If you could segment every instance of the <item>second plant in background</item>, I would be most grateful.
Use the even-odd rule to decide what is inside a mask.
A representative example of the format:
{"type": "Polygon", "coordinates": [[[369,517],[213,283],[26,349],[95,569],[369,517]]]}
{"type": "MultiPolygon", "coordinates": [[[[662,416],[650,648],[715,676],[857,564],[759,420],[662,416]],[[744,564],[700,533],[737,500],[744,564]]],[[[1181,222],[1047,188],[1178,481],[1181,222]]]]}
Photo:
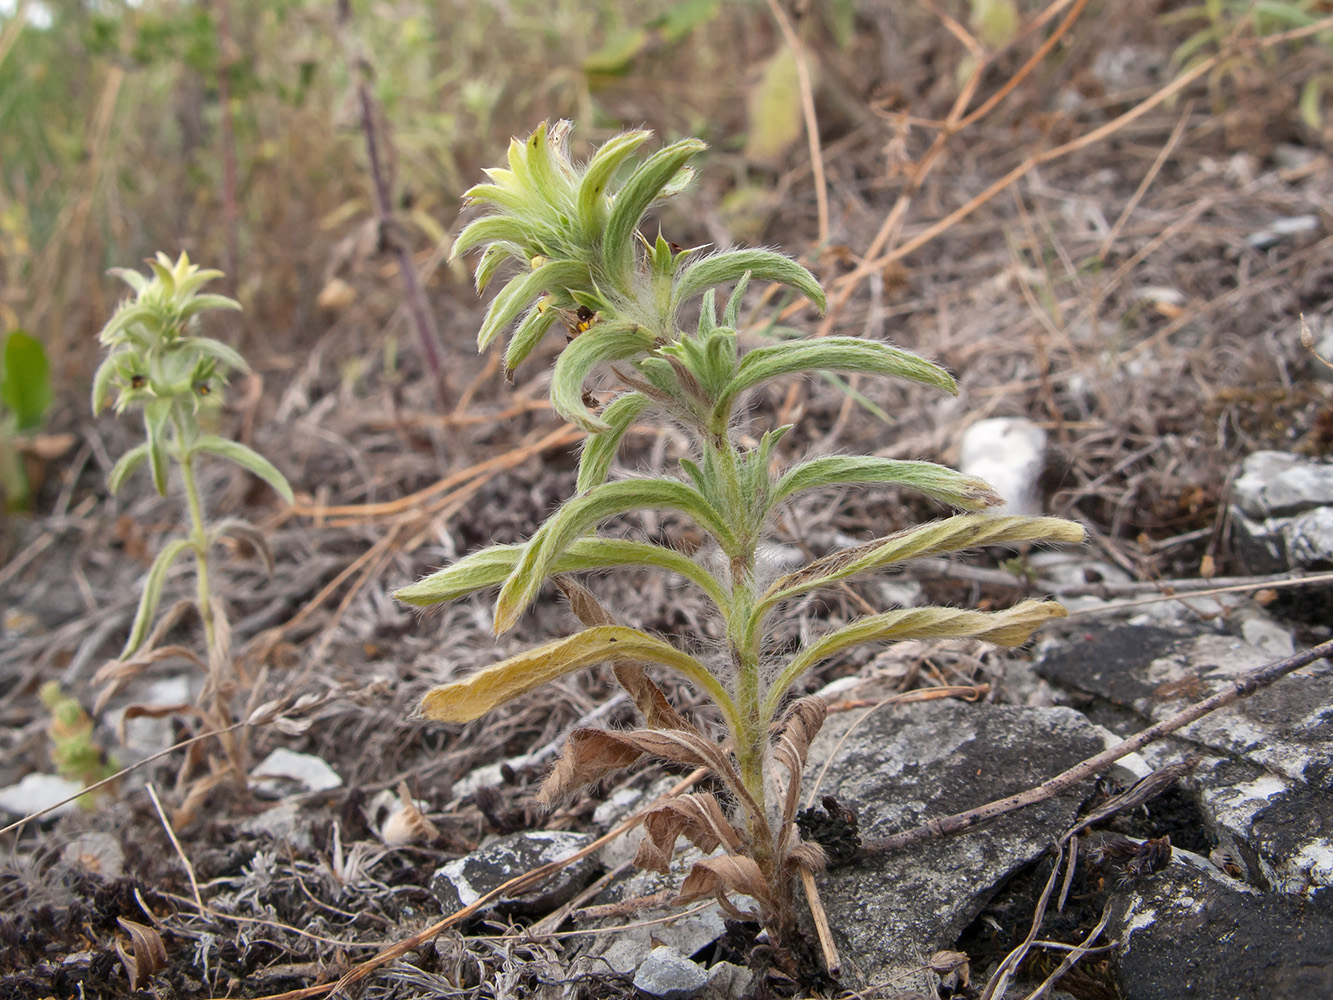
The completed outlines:
{"type": "Polygon", "coordinates": [[[1079,525],[1052,518],[961,513],[824,556],[775,579],[757,558],[781,506],[812,490],[886,484],[916,490],[956,510],[981,511],[1000,502],[987,483],[933,463],[851,455],[817,457],[780,467],[774,450],[790,426],[748,434],[742,404],[748,393],[773,380],[825,371],[901,377],[952,392],[955,381],[938,365],[884,343],[841,336],[740,350],[738,314],[750,279],[782,282],[823,308],[824,295],[813,274],[788,257],[762,248],[705,253],[646,236],[639,227],[649,206],[689,182],[688,160],[705,147],[696,139],[675,142],[639,162],[619,184],[616,177],[650,136],[641,130],[608,140],[584,165],[570,160],[567,124],[561,121],[509,146],[508,164],[470,191],[471,201],[494,209],[461,232],[454,253],[483,246],[475,281],[483,289],[504,265],[517,270],[492,302],[478,337],[483,349],[516,322],[504,359],[510,373],[554,327],[570,337],[555,363],[550,394],[556,411],[589,433],[580,463],[576,493],[525,544],[487,547],[397,593],[401,600],[425,606],[498,585],[494,630],[508,631],[554,577],[586,628],[427,692],[420,710],[426,718],[462,723],[573,671],[608,662],[644,717],[644,728],[628,731],[576,728],[539,794],[549,804],[647,756],[713,772],[734,806],[704,790],[672,799],[648,815],[638,864],[665,871],[682,835],[710,856],[696,862],[680,888],[680,903],[715,894],[728,912],[761,922],[784,962],[799,953],[795,881],[824,865],[820,846],[803,842],[793,822],[806,750],[825,717],[820,699],[787,697],[807,672],[859,644],[908,639],[973,637],[1013,647],[1064,608],[1052,601],[1028,601],[991,614],[943,607],[900,608],[862,617],[828,631],[791,654],[765,647],[773,620],[801,596],[917,558],[985,545],[1082,540],[1079,525]],[[627,566],[656,568],[689,580],[713,604],[723,641],[677,645],[621,623],[567,574],[627,566]],[[608,478],[624,432],[652,410],[685,429],[694,443],[677,476],[608,478]],[[598,535],[602,521],[639,509],[674,510],[690,517],[710,540],[698,560],[656,544],[598,535]],[[713,701],[718,715],[701,729],[678,714],[643,667],[675,670],[713,701]],[[611,400],[593,407],[584,386],[595,367],[607,365],[621,387],[611,400]],[[715,288],[734,285],[719,315],[715,288]],[[683,316],[697,308],[698,321],[683,329],[683,316]]]}
{"type": "MultiPolygon", "coordinates": [[[[170,465],[178,468],[189,518],[189,533],[166,542],[148,571],[128,639],[118,659],[102,670],[98,679],[109,682],[103,700],[124,680],[166,656],[181,656],[205,667],[206,683],[199,704],[204,722],[216,731],[226,730],[234,720],[231,702],[245,685],[234,674],[226,607],[214,590],[211,557],[217,541],[229,535],[246,541],[271,567],[272,559],[265,537],[253,526],[236,518],[208,521],[197,479],[199,457],[209,455],[230,460],[264,479],[290,503],[293,495],[285,477],[267,460],[247,446],[212,433],[208,427],[230,372],[250,370],[243,357],[228,345],[197,333],[197,315],[209,309],[240,309],[233,299],[199,291],[222,273],[193,266],[183,252],[175,263],[160,252],[150,264],[152,277],[121,268],[113,271],[135,290],[135,297],[123,303],[98,336],[109,352],[96,373],[92,393],[92,410],[97,414],[115,393],[115,411],[142,410],[145,440],[118,459],[108,478],[113,493],[139,468],[147,467],[158,494],[167,495],[170,465]],[[196,593],[193,603],[203,627],[207,658],[201,659],[188,647],[158,645],[181,613],[179,606],[159,618],[158,610],[171,566],[187,552],[194,558],[196,593]]],[[[232,779],[244,788],[246,769],[245,743],[234,733],[220,733],[232,779]]]]}

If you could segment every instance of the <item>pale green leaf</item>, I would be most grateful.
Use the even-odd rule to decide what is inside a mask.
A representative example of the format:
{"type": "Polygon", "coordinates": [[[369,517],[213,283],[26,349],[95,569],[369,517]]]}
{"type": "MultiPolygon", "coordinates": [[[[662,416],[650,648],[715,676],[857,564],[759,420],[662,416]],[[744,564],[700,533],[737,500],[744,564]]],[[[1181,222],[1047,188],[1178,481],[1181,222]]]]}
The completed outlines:
{"type": "Polygon", "coordinates": [[[628,359],[652,349],[655,343],[650,334],[634,323],[603,321],[571,342],[561,353],[553,371],[550,390],[552,405],[561,416],[590,432],[601,433],[610,429],[608,424],[591,413],[583,402],[583,384],[599,363],[628,359]]]}
{"type": "Polygon", "coordinates": [[[589,436],[585,441],[580,459],[577,483],[578,492],[585,493],[593,487],[605,481],[625,433],[651,403],[648,397],[637,391],[621,394],[603,409],[600,417],[609,429],[589,436]]]}
{"type": "Polygon", "coordinates": [[[562,290],[568,287],[586,287],[591,280],[587,265],[577,261],[565,260],[550,260],[513,277],[491,303],[478,334],[478,349],[483,350],[513,321],[532,300],[542,294],[558,289],[562,290]]]}
{"type": "Polygon", "coordinates": [[[614,659],[628,659],[660,665],[677,671],[707,691],[725,708],[731,702],[726,692],[700,661],[665,642],[633,628],[610,625],[587,629],[565,638],[552,641],[492,665],[464,680],[433,688],[424,695],[418,709],[419,716],[438,721],[458,723],[470,722],[503,704],[570,673],[614,659]]]}
{"type": "MultiPolygon", "coordinates": [[[[687,556],[658,545],[613,538],[588,537],[576,540],[553,563],[550,575],[592,571],[631,566],[654,567],[676,573],[695,583],[717,604],[724,598],[721,586],[709,573],[687,556]]],[[[516,544],[493,546],[472,554],[394,593],[395,598],[413,606],[426,607],[452,600],[501,584],[510,576],[527,546],[516,544]]]]}
{"type": "Polygon", "coordinates": [[[771,607],[774,603],[851,578],[878,571],[906,560],[937,556],[976,547],[1034,542],[1078,543],[1084,539],[1084,528],[1073,522],[1059,518],[1003,515],[958,515],[912,528],[816,559],[801,569],[778,579],[768,589],[760,607],[771,607]]]}
{"type": "Polygon", "coordinates": [[[779,503],[803,491],[834,486],[859,485],[893,485],[909,488],[957,508],[975,510],[1002,504],[1002,500],[986,482],[934,463],[885,459],[871,456],[822,456],[797,465],[786,472],[778,482],[772,502],[779,503]]]}
{"type": "Polygon", "coordinates": [[[660,150],[639,165],[616,195],[607,220],[603,242],[604,264],[621,282],[627,281],[633,262],[632,237],[648,207],[661,196],[663,188],[670,182],[687,160],[706,148],[706,144],[697,139],[682,139],[660,150]]]}
{"type": "Polygon", "coordinates": [[[528,544],[523,555],[502,589],[496,607],[495,631],[497,635],[509,630],[535,598],[543,582],[554,573],[556,560],[580,537],[608,518],[636,509],[675,509],[687,514],[728,551],[735,545],[735,535],[731,528],[699,491],[679,481],[659,478],[636,478],[601,484],[584,495],[571,499],[544,523],[528,544]]]}
{"type": "Polygon", "coordinates": [[[844,371],[905,378],[956,393],[956,384],[944,369],[916,355],[881,342],[851,337],[830,337],[803,341],[795,341],[754,349],[742,358],[737,376],[726,388],[724,398],[729,402],[738,394],[772,379],[793,374],[806,374],[818,371],[844,371]]]}
{"type": "Polygon", "coordinates": [[[164,587],[169,569],[180,554],[192,547],[188,539],[175,539],[165,545],[154,560],[145,579],[144,586],[130,634],[121,653],[122,659],[131,655],[139,648],[150,630],[164,587]]]}
{"type": "Polygon", "coordinates": [[[673,306],[678,308],[696,295],[721,283],[742,280],[748,274],[761,280],[778,282],[798,289],[822,310],[827,306],[824,291],[812,273],[788,256],[766,249],[737,249],[711,254],[687,265],[678,275],[673,292],[673,306]]]}
{"type": "Polygon", "coordinates": [[[205,451],[227,459],[255,474],[268,483],[290,504],[294,499],[290,485],[284,475],[266,458],[241,443],[214,435],[203,435],[194,444],[195,450],[205,451]]]}
{"type": "Polygon", "coordinates": [[[913,639],[975,638],[1008,647],[1016,647],[1026,641],[1037,628],[1051,619],[1068,615],[1066,609],[1056,601],[1027,600],[1007,610],[989,613],[938,607],[900,609],[860,618],[802,648],[782,672],[766,699],[766,710],[771,713],[787,689],[807,671],[836,654],[862,644],[913,639]]]}
{"type": "Polygon", "coordinates": [[[147,441],[138,445],[127,452],[116,462],[108,477],[108,488],[112,494],[117,493],[127,478],[149,458],[150,447],[147,441]]]}

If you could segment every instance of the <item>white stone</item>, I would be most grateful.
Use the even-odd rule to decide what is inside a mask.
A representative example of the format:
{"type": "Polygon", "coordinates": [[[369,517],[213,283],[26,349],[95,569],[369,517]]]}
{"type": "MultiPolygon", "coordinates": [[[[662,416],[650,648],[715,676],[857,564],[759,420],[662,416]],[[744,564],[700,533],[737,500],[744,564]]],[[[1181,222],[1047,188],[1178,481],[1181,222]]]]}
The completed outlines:
{"type": "Polygon", "coordinates": [[[0,790],[0,808],[14,817],[25,817],[54,806],[43,818],[51,818],[71,812],[77,807],[77,801],[62,802],[67,798],[78,795],[84,787],[80,782],[71,781],[57,775],[37,773],[27,775],[17,783],[0,790]]]}
{"type": "Polygon", "coordinates": [[[975,423],[965,431],[960,447],[959,471],[986,480],[1006,500],[1005,513],[1023,515],[1040,515],[1043,507],[1039,482],[1045,463],[1046,432],[1031,421],[1020,418],[993,418],[975,423]]]}
{"type": "Polygon", "coordinates": [[[278,748],[253,769],[251,776],[257,791],[280,795],[294,790],[307,793],[331,790],[343,786],[342,779],[327,762],[313,755],[297,753],[286,748],[278,748]]]}

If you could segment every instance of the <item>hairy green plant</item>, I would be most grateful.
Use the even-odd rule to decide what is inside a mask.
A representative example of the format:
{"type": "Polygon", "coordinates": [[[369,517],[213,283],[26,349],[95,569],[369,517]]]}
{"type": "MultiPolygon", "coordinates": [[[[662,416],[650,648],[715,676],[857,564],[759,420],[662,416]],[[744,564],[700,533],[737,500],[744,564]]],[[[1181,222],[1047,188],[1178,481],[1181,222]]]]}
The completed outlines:
{"type": "MultiPolygon", "coordinates": [[[[80,782],[85,786],[91,786],[117,773],[120,769],[119,761],[106,753],[95,741],[93,721],[78,701],[64,694],[58,681],[52,680],[42,686],[39,695],[51,718],[46,734],[51,741],[51,758],[59,774],[68,780],[80,782]]],[[[80,797],[80,804],[87,808],[92,806],[91,793],[80,797]]]]}
{"type": "MultiPolygon", "coordinates": [[[[241,519],[227,518],[211,523],[206,517],[196,475],[197,460],[205,454],[226,459],[264,479],[289,503],[294,499],[287,480],[272,463],[247,446],[210,432],[209,427],[230,372],[250,370],[242,355],[223,342],[196,333],[198,315],[210,309],[240,310],[240,304],[225,296],[200,293],[203,286],[222,275],[218,270],[200,270],[183,252],[175,263],[162,253],[149,263],[152,277],[125,268],[111,271],[132,287],[135,296],[121,304],[98,338],[109,351],[93,378],[92,407],[96,415],[115,393],[114,411],[142,410],[145,441],[124,454],[109,473],[109,487],[114,494],[138,468],[147,466],[158,495],[167,495],[170,464],[178,468],[191,527],[187,535],[169,540],[151,563],[129,635],[117,663],[102,676],[117,682],[148,663],[161,636],[177,616],[169,613],[153,628],[170,569],[179,558],[189,552],[195,560],[196,607],[205,632],[206,662],[177,646],[170,650],[205,664],[208,679],[204,697],[206,720],[221,730],[230,724],[230,635],[224,603],[213,593],[210,556],[219,540],[230,535],[251,546],[271,567],[272,555],[261,531],[241,519]]],[[[237,779],[243,781],[243,754],[235,739],[224,741],[237,779]]]]}
{"type": "Polygon", "coordinates": [[[748,281],[757,279],[788,284],[822,308],[825,296],[813,274],[786,256],[766,249],[688,250],[639,232],[645,211],[689,181],[688,161],[705,147],[697,139],[681,139],[644,158],[616,180],[650,135],[637,130],[614,137],[581,165],[567,154],[568,124],[562,122],[510,143],[507,164],[469,192],[470,201],[493,209],[461,231],[454,252],[484,247],[475,274],[479,291],[509,262],[518,268],[489,306],[478,337],[482,349],[513,326],[504,363],[511,373],[557,324],[571,337],[555,363],[550,392],[556,411],[588,432],[578,471],[577,492],[524,544],[488,547],[397,592],[398,599],[423,607],[498,585],[495,633],[508,631],[554,578],[585,628],[426,693],[419,713],[429,719],[464,723],[569,672],[608,662],[644,717],[646,727],[626,732],[576,728],[540,792],[547,805],[648,755],[711,770],[735,799],[735,817],[708,791],[677,797],[649,815],[638,863],[664,871],[680,835],[707,853],[724,846],[725,853],[698,862],[681,886],[681,902],[715,893],[735,913],[727,893],[749,896],[775,943],[787,948],[795,942],[794,880],[801,869],[821,867],[819,846],[803,843],[793,824],[805,752],[824,719],[824,704],[817,698],[786,699],[806,673],[853,646],[903,639],[974,637],[1013,647],[1064,608],[1052,601],[1029,601],[992,614],[940,607],[895,609],[854,619],[785,656],[764,647],[769,621],[800,596],[918,558],[979,546],[1083,538],[1079,525],[1053,518],[962,513],[827,555],[774,579],[757,555],[782,504],[810,490],[884,484],[911,488],[955,508],[976,512],[1001,502],[986,483],[937,464],[852,455],[816,457],[778,468],[775,447],[791,427],[772,428],[747,445],[738,408],[749,392],[778,378],[833,372],[893,376],[955,392],[955,382],[940,366],[885,343],[840,336],[773,344],[742,352],[736,324],[748,281]],[[620,623],[569,575],[628,566],[655,568],[684,577],[711,601],[721,622],[722,642],[686,649],[620,623]],[[625,430],[652,409],[673,420],[695,439],[695,452],[680,461],[681,476],[609,478],[625,430]],[[692,518],[712,542],[699,562],[660,545],[598,535],[599,523],[642,508],[675,510],[692,518]],[[726,731],[721,744],[678,714],[643,669],[646,664],[674,670],[712,699],[726,731]],[[623,390],[595,409],[583,389],[597,366],[609,365],[623,390]],[[716,287],[734,285],[719,316],[716,287]],[[683,317],[697,306],[698,320],[689,331],[681,328],[683,317]]]}

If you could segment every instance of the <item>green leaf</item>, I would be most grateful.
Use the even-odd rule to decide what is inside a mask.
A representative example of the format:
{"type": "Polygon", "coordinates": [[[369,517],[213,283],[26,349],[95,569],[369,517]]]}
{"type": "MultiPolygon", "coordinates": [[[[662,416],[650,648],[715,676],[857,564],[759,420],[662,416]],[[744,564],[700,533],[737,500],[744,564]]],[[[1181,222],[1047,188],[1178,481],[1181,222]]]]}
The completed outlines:
{"type": "Polygon", "coordinates": [[[636,130],[617,135],[602,145],[593,156],[586,169],[579,186],[576,201],[577,216],[585,239],[591,243],[602,234],[606,220],[608,200],[606,196],[606,190],[620,167],[652,134],[646,130],[636,130]]]}
{"type": "Polygon", "coordinates": [[[604,408],[601,417],[608,429],[602,432],[591,435],[586,439],[580,459],[577,483],[578,492],[585,493],[606,480],[610,468],[625,433],[651,403],[648,397],[636,391],[622,394],[604,408]]]}
{"type": "Polygon", "coordinates": [[[806,296],[822,310],[826,308],[825,294],[818,281],[810,271],[786,255],[763,249],[737,249],[718,252],[702,258],[688,265],[678,276],[673,293],[673,307],[678,308],[696,295],[721,283],[743,280],[748,272],[751,276],[762,280],[779,282],[794,288],[806,296]]]}
{"type": "MultiPolygon", "coordinates": [[[[451,251],[450,260],[457,258],[473,248],[484,243],[501,243],[525,248],[530,244],[534,229],[531,220],[520,221],[508,215],[488,215],[473,221],[462,230],[455,240],[451,251]]],[[[526,256],[520,252],[520,257],[526,256]]]]}
{"type": "Polygon", "coordinates": [[[150,457],[150,447],[148,442],[143,442],[124,454],[115,464],[108,477],[108,488],[112,494],[116,494],[127,478],[150,457]]]}
{"type": "Polygon", "coordinates": [[[242,311],[242,306],[238,301],[226,296],[215,294],[207,294],[193,297],[181,305],[179,311],[179,316],[184,319],[210,309],[217,309],[233,311],[242,311]]]}
{"type": "Polygon", "coordinates": [[[880,342],[851,337],[829,337],[756,348],[742,358],[737,376],[726,388],[723,398],[728,405],[738,394],[769,380],[791,374],[805,374],[817,371],[846,371],[905,378],[957,394],[956,384],[945,370],[917,355],[880,342]]]}
{"type": "MultiPolygon", "coordinates": [[[[734,329],[739,326],[739,314],[745,292],[748,286],[751,275],[746,272],[737,282],[729,298],[724,310],[722,325],[734,329]]],[[[820,305],[821,310],[826,305],[820,305]]]]}
{"type": "MultiPolygon", "coordinates": [[[[685,555],[655,544],[600,537],[589,537],[576,540],[553,562],[551,575],[600,570],[629,566],[650,566],[678,574],[698,585],[717,605],[724,599],[721,585],[704,569],[685,555]]],[[[470,555],[394,593],[395,598],[413,606],[426,607],[453,600],[502,583],[509,577],[528,546],[517,544],[493,546],[470,555]]]]}
{"type": "Polygon", "coordinates": [[[504,361],[506,377],[512,377],[512,373],[534,350],[560,317],[558,311],[548,301],[542,300],[532,307],[516,329],[505,352],[504,361]]]}
{"type": "Polygon", "coordinates": [[[577,261],[565,260],[550,260],[511,279],[494,299],[485,317],[477,338],[478,350],[484,350],[521,312],[537,296],[555,290],[562,290],[569,286],[586,287],[591,283],[591,277],[587,265],[577,261]]]}
{"type": "Polygon", "coordinates": [[[39,427],[53,400],[48,361],[43,345],[34,337],[22,330],[12,330],[4,340],[3,363],[0,367],[0,401],[15,415],[17,430],[24,431],[39,427]]]}
{"type": "MultiPolygon", "coordinates": [[[[492,665],[464,680],[430,689],[423,697],[418,710],[418,716],[438,721],[461,723],[473,721],[496,707],[570,673],[613,659],[627,659],[657,664],[677,671],[704,689],[726,710],[733,705],[725,690],[700,661],[665,642],[633,628],[610,625],[586,629],[566,638],[552,641],[492,665]]],[[[729,713],[729,722],[736,722],[733,707],[729,713]]]]}
{"type": "Polygon", "coordinates": [[[604,264],[622,285],[627,281],[633,265],[632,237],[645,211],[661,194],[663,189],[691,157],[708,147],[700,140],[691,138],[681,140],[662,149],[640,164],[617,194],[607,220],[603,242],[604,264]]]}
{"type": "Polygon", "coordinates": [[[778,579],[770,586],[761,603],[761,608],[768,608],[777,602],[854,577],[878,571],[906,560],[936,556],[976,547],[1041,541],[1077,543],[1084,539],[1084,529],[1074,522],[1052,517],[1029,517],[1014,515],[970,515],[954,516],[909,529],[816,559],[801,569],[778,579]]]}
{"type": "Polygon", "coordinates": [[[862,617],[806,646],[793,658],[770,690],[765,702],[765,710],[771,714],[787,689],[806,672],[833,655],[861,644],[912,639],[974,638],[1014,648],[1025,642],[1038,627],[1053,618],[1067,616],[1067,610],[1057,602],[1027,600],[1007,610],[989,613],[937,607],[903,609],[862,617]]]}
{"type": "Polygon", "coordinates": [[[583,402],[583,384],[599,363],[627,359],[654,348],[654,339],[635,323],[602,321],[574,340],[562,351],[553,371],[550,390],[552,405],[561,416],[590,432],[601,433],[610,429],[610,424],[592,414],[583,402]]]}
{"type": "Polygon", "coordinates": [[[208,452],[227,459],[255,474],[268,483],[290,504],[295,501],[290,485],[285,477],[274,465],[261,455],[243,444],[214,435],[203,435],[194,442],[193,450],[208,452]]]}
{"type": "Polygon", "coordinates": [[[245,373],[250,371],[250,367],[242,355],[232,347],[216,339],[204,337],[193,337],[182,340],[182,349],[192,350],[202,355],[216,359],[229,369],[245,373]]]}
{"type": "Polygon", "coordinates": [[[129,637],[120,655],[121,660],[133,654],[143,642],[150,629],[159,604],[169,569],[181,553],[191,548],[189,539],[175,539],[163,547],[152,564],[145,579],[143,590],[129,637]]]}
{"type": "Polygon", "coordinates": [[[965,475],[947,467],[930,462],[893,460],[868,456],[822,456],[797,465],[786,472],[779,481],[772,499],[774,505],[806,490],[845,485],[893,485],[906,487],[958,508],[978,510],[1004,502],[984,480],[965,475]]]}
{"type": "Polygon", "coordinates": [[[155,488],[160,496],[167,496],[168,476],[166,443],[167,424],[170,414],[170,400],[162,399],[152,399],[145,405],[144,412],[145,429],[152,475],[155,488]]]}
{"type": "Polygon", "coordinates": [[[495,242],[487,246],[476,267],[475,278],[476,289],[479,294],[485,289],[500,266],[508,260],[523,260],[522,249],[516,244],[508,242],[495,242]]]}
{"type": "Polygon", "coordinates": [[[603,520],[635,509],[675,509],[687,514],[702,528],[716,538],[725,551],[734,547],[735,535],[731,528],[699,491],[679,481],[659,478],[636,478],[601,484],[582,496],[571,499],[544,523],[530,541],[500,593],[495,610],[495,630],[497,635],[509,630],[535,598],[543,582],[555,572],[556,560],[569,549],[572,543],[603,520]]]}
{"type": "Polygon", "coordinates": [[[107,404],[112,382],[117,372],[118,352],[112,351],[102,362],[96,371],[93,381],[91,395],[91,404],[93,415],[96,416],[100,411],[107,404]]]}

